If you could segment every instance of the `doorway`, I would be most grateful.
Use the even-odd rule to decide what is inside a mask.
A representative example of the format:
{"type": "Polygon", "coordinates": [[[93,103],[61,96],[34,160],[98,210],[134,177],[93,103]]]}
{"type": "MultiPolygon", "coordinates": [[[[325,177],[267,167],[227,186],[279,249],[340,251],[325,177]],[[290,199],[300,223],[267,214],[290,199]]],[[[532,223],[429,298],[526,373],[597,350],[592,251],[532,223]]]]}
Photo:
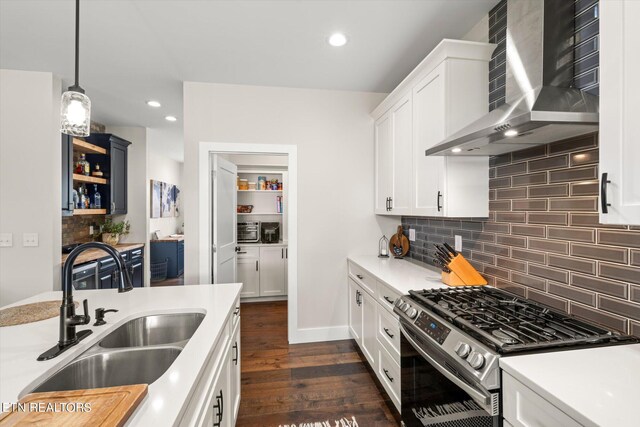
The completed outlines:
{"type": "Polygon", "coordinates": [[[286,305],[288,322],[287,334],[289,342],[296,342],[297,322],[297,258],[296,254],[297,242],[296,146],[216,143],[201,143],[201,155],[208,160],[208,168],[200,171],[201,183],[209,183],[200,189],[208,189],[206,194],[200,193],[210,201],[208,220],[206,224],[201,220],[200,229],[207,232],[209,238],[201,242],[201,250],[208,255],[206,260],[201,257],[200,274],[202,283],[222,283],[232,281],[243,282],[242,303],[279,302],[286,305]],[[236,172],[231,186],[227,177],[234,167],[236,172]],[[233,247],[234,262],[230,261],[229,252],[221,249],[233,247]],[[234,219],[230,225],[229,217],[234,219]],[[233,269],[227,267],[233,265],[233,269]]]}

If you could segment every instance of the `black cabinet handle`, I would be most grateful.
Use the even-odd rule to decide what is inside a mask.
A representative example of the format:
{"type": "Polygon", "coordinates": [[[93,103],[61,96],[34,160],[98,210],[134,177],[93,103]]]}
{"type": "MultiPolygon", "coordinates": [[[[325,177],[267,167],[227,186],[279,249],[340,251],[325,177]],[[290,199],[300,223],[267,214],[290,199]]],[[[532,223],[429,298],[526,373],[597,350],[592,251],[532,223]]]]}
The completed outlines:
{"type": "Polygon", "coordinates": [[[235,355],[233,359],[232,360],[237,367],[238,364],[238,358],[239,354],[238,353],[238,346],[237,342],[236,342],[233,347],[235,351],[235,355]]]}
{"type": "Polygon", "coordinates": [[[388,328],[383,328],[386,334],[391,338],[395,337],[394,336],[394,334],[391,334],[388,328]]]}
{"type": "Polygon", "coordinates": [[[359,307],[361,304],[361,300],[360,298],[361,294],[357,289],[356,292],[356,302],[359,307]]]}
{"type": "Polygon", "coordinates": [[[390,196],[389,199],[389,209],[387,210],[391,211],[393,208],[393,200],[390,196]]]}
{"type": "Polygon", "coordinates": [[[388,211],[389,209],[389,197],[386,198],[385,210],[388,211]]]}
{"type": "Polygon", "coordinates": [[[440,212],[442,208],[440,201],[442,197],[442,195],[441,191],[438,191],[437,196],[437,211],[440,212]]]}
{"type": "Polygon", "coordinates": [[[213,427],[220,427],[223,419],[224,402],[223,399],[223,392],[224,391],[220,390],[220,395],[216,397],[216,405],[213,406],[216,410],[216,412],[217,422],[213,423],[213,427]]]}
{"type": "Polygon", "coordinates": [[[284,248],[281,248],[281,259],[284,259],[284,248]]]}
{"type": "Polygon", "coordinates": [[[240,309],[240,307],[236,307],[235,312],[234,310],[234,315],[237,315],[235,316],[239,315],[240,309]]]}
{"type": "Polygon", "coordinates": [[[248,252],[244,251],[238,251],[237,254],[245,254],[248,252]]]}
{"type": "Polygon", "coordinates": [[[259,271],[259,262],[260,261],[256,260],[256,271],[259,271]]]}
{"type": "Polygon", "coordinates": [[[388,296],[384,296],[384,298],[388,303],[393,304],[394,304],[394,300],[390,299],[388,296]]]}
{"type": "Polygon", "coordinates": [[[389,380],[391,382],[395,381],[394,380],[394,378],[389,375],[388,370],[384,369],[383,370],[386,376],[389,380]]]}
{"type": "Polygon", "coordinates": [[[608,207],[612,205],[607,202],[607,185],[611,182],[608,178],[608,173],[604,172],[602,175],[600,185],[601,210],[603,214],[608,214],[608,207]]]}
{"type": "Polygon", "coordinates": [[[365,277],[359,274],[356,274],[356,277],[361,280],[365,279],[363,278],[365,277]]]}

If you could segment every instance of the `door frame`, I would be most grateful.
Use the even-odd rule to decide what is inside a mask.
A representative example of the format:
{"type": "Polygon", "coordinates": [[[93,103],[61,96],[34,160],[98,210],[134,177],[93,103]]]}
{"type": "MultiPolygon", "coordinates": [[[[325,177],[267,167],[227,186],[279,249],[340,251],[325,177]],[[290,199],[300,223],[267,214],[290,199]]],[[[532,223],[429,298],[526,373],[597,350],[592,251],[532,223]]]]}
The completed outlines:
{"type": "Polygon", "coordinates": [[[211,283],[212,241],[212,221],[213,217],[211,200],[212,194],[211,165],[211,154],[246,154],[269,155],[288,155],[288,171],[289,183],[287,192],[288,216],[288,240],[287,245],[289,250],[288,267],[288,291],[287,295],[288,317],[288,339],[290,343],[300,342],[298,327],[298,316],[297,249],[298,245],[297,226],[297,145],[214,142],[200,142],[198,155],[199,185],[198,196],[201,201],[207,200],[209,203],[199,203],[198,219],[200,236],[208,236],[199,240],[198,254],[199,258],[199,283],[211,283]]]}

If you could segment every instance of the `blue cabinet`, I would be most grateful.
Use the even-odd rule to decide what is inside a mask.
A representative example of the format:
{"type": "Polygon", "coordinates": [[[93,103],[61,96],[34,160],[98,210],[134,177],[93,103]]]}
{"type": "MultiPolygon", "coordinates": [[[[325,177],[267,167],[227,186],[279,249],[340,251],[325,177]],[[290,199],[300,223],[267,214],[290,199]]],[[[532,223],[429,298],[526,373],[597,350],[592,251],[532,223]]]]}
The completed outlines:
{"type": "Polygon", "coordinates": [[[163,262],[166,258],[168,260],[167,267],[167,278],[173,278],[181,276],[184,271],[184,240],[168,240],[166,241],[151,241],[151,263],[163,262]]]}
{"type": "MultiPolygon", "coordinates": [[[[144,287],[144,248],[139,248],[128,251],[120,252],[125,261],[134,287],[144,287]]],[[[98,288],[103,289],[118,288],[117,276],[112,275],[116,270],[116,264],[112,257],[106,257],[98,260],[98,288]]]]}

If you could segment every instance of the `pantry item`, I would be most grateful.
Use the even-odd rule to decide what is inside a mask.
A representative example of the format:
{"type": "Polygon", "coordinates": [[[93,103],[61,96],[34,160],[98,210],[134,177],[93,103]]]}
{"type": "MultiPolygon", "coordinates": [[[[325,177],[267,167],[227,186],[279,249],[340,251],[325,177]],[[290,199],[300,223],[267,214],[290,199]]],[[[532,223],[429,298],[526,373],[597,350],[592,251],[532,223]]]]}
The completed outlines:
{"type": "Polygon", "coordinates": [[[256,183],[254,182],[248,182],[248,190],[256,190],[256,183]]]}
{"type": "Polygon", "coordinates": [[[237,208],[237,213],[251,213],[253,209],[253,205],[238,205],[237,208]]]}
{"type": "Polygon", "coordinates": [[[246,179],[239,179],[238,185],[238,189],[244,191],[248,190],[248,180],[246,179]]]}

